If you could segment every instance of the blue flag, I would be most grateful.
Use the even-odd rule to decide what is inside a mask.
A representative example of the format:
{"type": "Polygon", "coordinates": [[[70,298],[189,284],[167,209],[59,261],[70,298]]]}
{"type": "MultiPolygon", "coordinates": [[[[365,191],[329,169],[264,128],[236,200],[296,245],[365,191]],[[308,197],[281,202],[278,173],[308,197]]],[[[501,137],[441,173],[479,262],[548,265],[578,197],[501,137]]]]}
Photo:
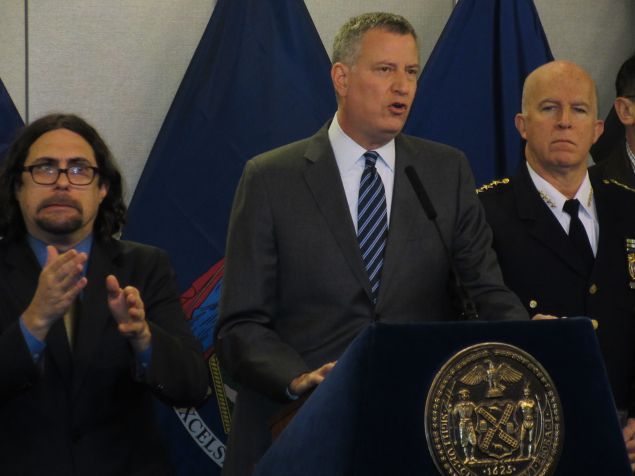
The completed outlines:
{"type": "Polygon", "coordinates": [[[464,151],[469,159],[478,184],[513,173],[523,157],[521,138],[514,125],[514,115],[520,111],[523,81],[533,69],[553,59],[547,40],[532,0],[460,0],[451,15],[419,79],[417,95],[404,132],[452,145],[464,151]]]}
{"type": "Polygon", "coordinates": [[[299,0],[219,0],[180,86],[149,157],[130,206],[124,238],[152,244],[168,250],[178,275],[184,309],[195,334],[202,343],[213,379],[208,401],[199,409],[163,409],[161,419],[170,439],[179,474],[191,476],[217,474],[224,458],[224,445],[230,424],[232,401],[231,383],[223,378],[216,359],[212,339],[222,278],[227,225],[235,188],[247,160],[258,153],[313,134],[336,112],[335,96],[330,79],[330,61],[303,1],[299,0]]]}
{"type": "Polygon", "coordinates": [[[3,164],[4,156],[16,133],[24,124],[1,79],[0,80],[0,164],[3,164]]]}

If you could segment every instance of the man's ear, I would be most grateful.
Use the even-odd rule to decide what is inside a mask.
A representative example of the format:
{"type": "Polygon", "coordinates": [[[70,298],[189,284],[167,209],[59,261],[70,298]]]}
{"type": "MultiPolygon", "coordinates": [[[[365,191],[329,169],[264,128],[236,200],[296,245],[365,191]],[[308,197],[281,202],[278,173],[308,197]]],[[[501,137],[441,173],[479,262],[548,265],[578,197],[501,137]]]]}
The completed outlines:
{"type": "Polygon", "coordinates": [[[107,195],[109,190],[109,186],[107,182],[103,182],[103,183],[99,185],[99,189],[100,203],[102,202],[107,195]]]}
{"type": "Polygon", "coordinates": [[[350,69],[348,65],[338,62],[332,66],[331,71],[331,76],[334,87],[336,92],[339,97],[344,97],[347,95],[349,75],[350,69]]]}
{"type": "Polygon", "coordinates": [[[595,133],[594,137],[593,144],[595,144],[604,131],[604,121],[599,119],[597,119],[595,125],[594,131],[595,133]]]}
{"type": "Polygon", "coordinates": [[[626,126],[631,126],[635,125],[635,103],[628,98],[622,97],[617,97],[614,102],[614,106],[618,117],[621,122],[626,126]]]}
{"type": "Polygon", "coordinates": [[[518,113],[515,117],[515,125],[522,138],[526,140],[526,126],[525,121],[526,121],[525,117],[522,113],[518,113]]]}

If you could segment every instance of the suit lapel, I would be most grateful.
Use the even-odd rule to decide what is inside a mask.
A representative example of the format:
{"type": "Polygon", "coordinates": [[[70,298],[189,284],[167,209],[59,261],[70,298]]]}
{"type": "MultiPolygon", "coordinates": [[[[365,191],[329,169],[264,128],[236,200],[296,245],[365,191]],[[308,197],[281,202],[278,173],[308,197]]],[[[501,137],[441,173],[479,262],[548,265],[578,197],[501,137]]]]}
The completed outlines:
{"type": "Polygon", "coordinates": [[[19,305],[20,311],[24,311],[32,299],[38,284],[38,280],[41,269],[35,256],[25,240],[20,242],[12,242],[8,244],[5,260],[7,264],[8,274],[8,279],[7,281],[12,288],[12,294],[19,305]]]}
{"type": "Polygon", "coordinates": [[[416,215],[418,211],[418,204],[407,181],[404,170],[413,160],[415,153],[406,143],[400,134],[395,138],[395,158],[394,181],[387,245],[384,259],[378,303],[382,303],[382,296],[388,292],[389,287],[393,281],[391,278],[394,274],[402,261],[401,257],[405,248],[404,244],[407,240],[416,215]]]}
{"type": "MultiPolygon", "coordinates": [[[[558,259],[565,263],[581,276],[587,277],[582,261],[573,248],[566,233],[545,202],[541,198],[532,181],[526,167],[523,162],[515,178],[514,193],[519,216],[526,226],[529,234],[548,248],[552,250],[558,259]]],[[[520,254],[524,250],[518,250],[520,254]]]]}
{"type": "Polygon", "coordinates": [[[75,364],[75,377],[73,383],[73,392],[74,396],[79,391],[98,348],[105,329],[111,317],[107,302],[107,294],[105,286],[105,277],[113,272],[113,264],[114,254],[111,246],[95,238],[90,256],[87,276],[88,282],[78,306],[78,323],[76,333],[76,342],[73,356],[75,364]]]}
{"type": "Polygon", "coordinates": [[[617,146],[617,150],[613,152],[613,155],[607,159],[606,170],[607,171],[606,175],[610,178],[615,178],[632,188],[635,188],[635,175],[633,171],[630,159],[626,151],[626,147],[623,142],[617,146]]]}
{"type": "Polygon", "coordinates": [[[327,134],[328,123],[314,137],[307,148],[305,156],[308,164],[304,172],[306,182],[316,202],[353,273],[371,299],[370,285],[359,247],[339,172],[327,134]]]}
{"type": "MultiPolygon", "coordinates": [[[[10,243],[6,257],[9,271],[8,281],[13,287],[13,293],[18,303],[18,307],[22,312],[29,305],[37,288],[41,267],[26,240],[10,243]]],[[[69,386],[72,376],[72,365],[70,349],[64,328],[63,320],[59,319],[51,328],[46,338],[45,369],[54,365],[58,370],[64,383],[69,386]]]]}

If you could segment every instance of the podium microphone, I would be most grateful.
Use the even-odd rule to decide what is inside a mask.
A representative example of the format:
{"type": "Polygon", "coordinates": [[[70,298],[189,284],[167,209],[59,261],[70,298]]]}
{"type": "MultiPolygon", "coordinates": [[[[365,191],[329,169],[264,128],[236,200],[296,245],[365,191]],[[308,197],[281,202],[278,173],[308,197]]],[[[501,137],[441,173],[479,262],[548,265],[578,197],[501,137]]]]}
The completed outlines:
{"type": "Polygon", "coordinates": [[[462,281],[459,276],[452,258],[449,249],[436,220],[437,213],[424,188],[413,166],[406,166],[405,172],[414,191],[417,196],[426,215],[433,224],[441,242],[453,277],[458,296],[461,302],[461,316],[467,320],[477,320],[478,316],[475,305],[468,293],[462,281]]]}

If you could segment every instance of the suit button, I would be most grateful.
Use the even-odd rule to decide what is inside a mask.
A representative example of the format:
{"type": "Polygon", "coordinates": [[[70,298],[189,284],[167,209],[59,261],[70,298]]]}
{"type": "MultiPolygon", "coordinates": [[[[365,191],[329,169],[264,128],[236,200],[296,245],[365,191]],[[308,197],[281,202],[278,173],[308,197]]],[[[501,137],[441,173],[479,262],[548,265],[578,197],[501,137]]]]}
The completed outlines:
{"type": "Polygon", "coordinates": [[[164,386],[163,384],[156,384],[155,386],[155,390],[159,391],[163,391],[165,387],[164,386]]]}
{"type": "Polygon", "coordinates": [[[535,300],[533,299],[529,301],[529,307],[532,309],[536,309],[538,305],[538,302],[535,300]]]}
{"type": "Polygon", "coordinates": [[[78,433],[73,433],[71,436],[71,440],[73,443],[77,443],[82,439],[82,435],[78,433]]]}
{"type": "Polygon", "coordinates": [[[598,290],[598,286],[594,283],[590,286],[589,291],[589,293],[592,295],[596,294],[598,290]]]}

